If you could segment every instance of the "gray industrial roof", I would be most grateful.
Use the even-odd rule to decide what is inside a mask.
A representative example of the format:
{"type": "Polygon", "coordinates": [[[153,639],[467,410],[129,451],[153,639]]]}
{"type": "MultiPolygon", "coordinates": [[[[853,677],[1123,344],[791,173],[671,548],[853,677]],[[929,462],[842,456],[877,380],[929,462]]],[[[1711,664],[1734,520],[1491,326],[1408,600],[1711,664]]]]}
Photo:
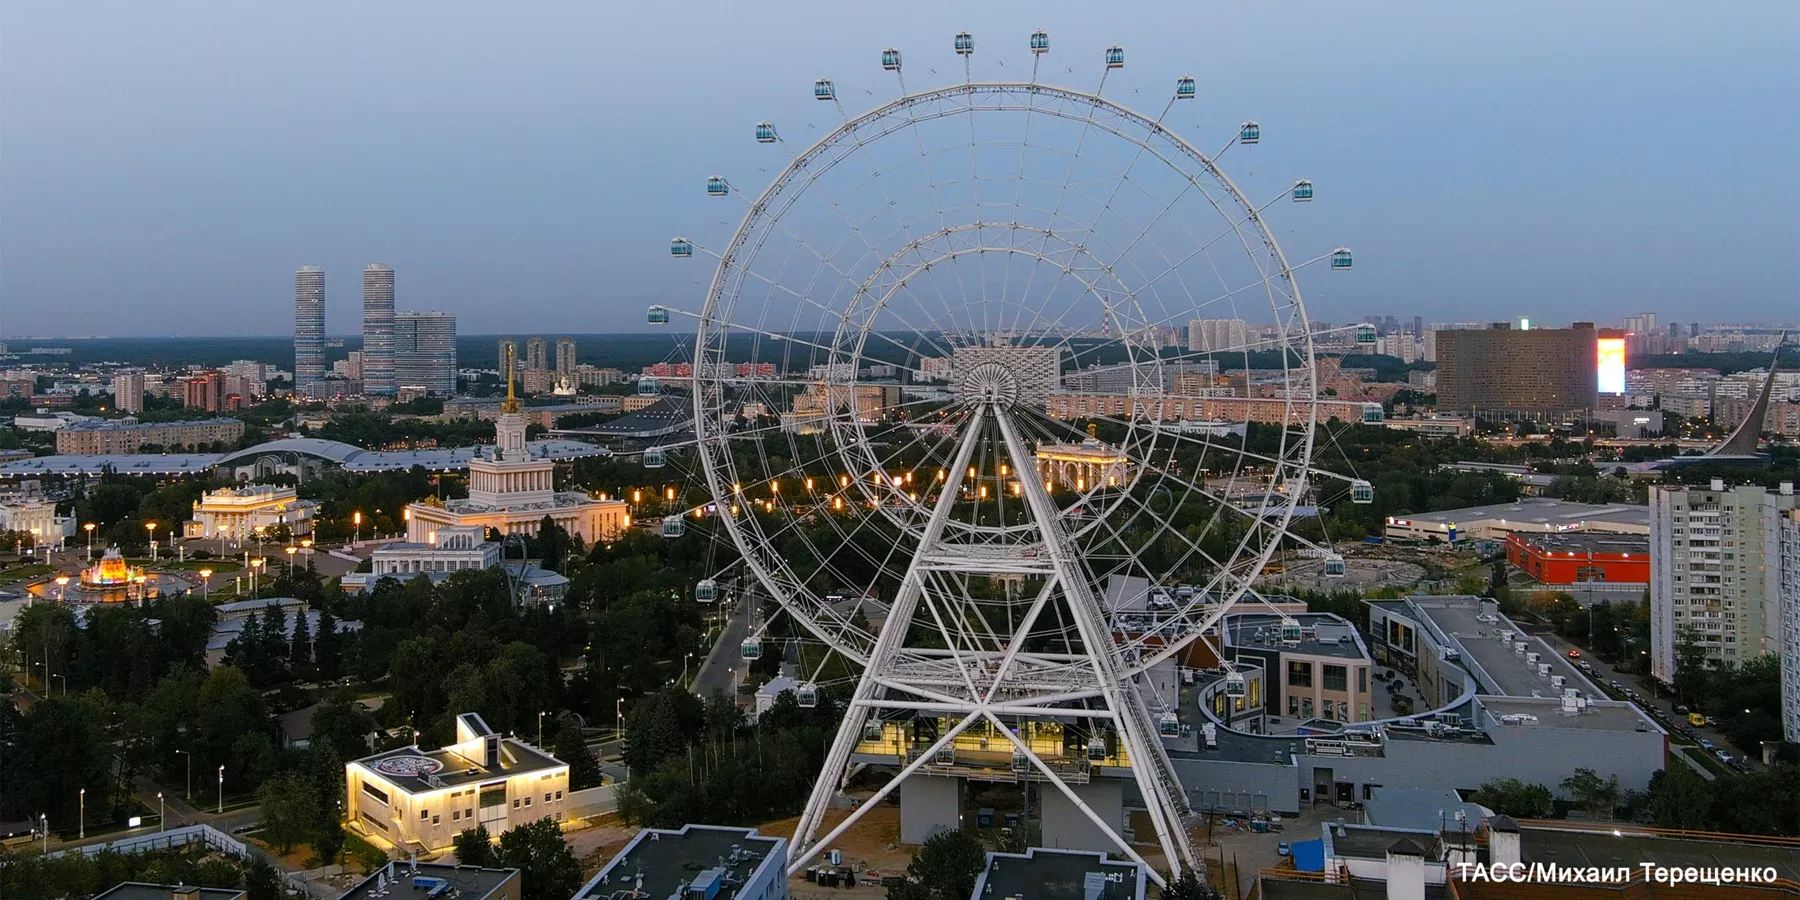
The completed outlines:
{"type": "MultiPolygon", "coordinates": [[[[399,451],[370,451],[341,442],[309,438],[291,438],[267,442],[228,454],[75,454],[38,457],[0,464],[0,476],[71,475],[98,474],[109,469],[123,474],[197,474],[222,465],[239,465],[269,454],[296,454],[326,460],[354,473],[407,470],[416,465],[426,469],[444,471],[465,469],[481,447],[441,448],[399,451]]],[[[531,458],[561,460],[606,455],[611,451],[594,444],[576,440],[536,440],[526,444],[531,458]]]]}
{"type": "MultiPolygon", "coordinates": [[[[176,886],[135,882],[123,882],[94,896],[93,900],[171,900],[175,896],[176,886]]],[[[195,891],[198,900],[236,900],[245,896],[245,892],[236,888],[188,887],[180,889],[195,891]]]]}
{"type": "Polygon", "coordinates": [[[1103,853],[1040,848],[1032,847],[1025,854],[989,853],[987,865],[975,885],[973,896],[979,898],[1003,898],[1024,897],[1033,900],[1141,900],[1145,892],[1145,875],[1138,863],[1108,859],[1103,853]]]}
{"type": "MultiPolygon", "coordinates": [[[[644,829],[574,896],[574,900],[603,900],[617,892],[641,887],[639,896],[654,898],[678,897],[681,886],[725,862],[726,874],[717,895],[718,900],[734,900],[737,886],[741,886],[774,855],[779,855],[776,864],[786,867],[785,839],[758,835],[754,829],[690,824],[679,830],[644,829]]],[[[785,880],[784,873],[776,879],[785,880]]]]}
{"type": "Polygon", "coordinates": [[[1596,522],[1649,527],[1649,510],[1647,505],[1614,504],[1608,505],[1594,505],[1556,499],[1539,497],[1522,499],[1515,502],[1458,509],[1406,514],[1403,518],[1415,523],[1457,524],[1461,528],[1464,524],[1496,520],[1535,525],[1563,525],[1574,527],[1596,522]]]}
{"type": "Polygon", "coordinates": [[[413,866],[403,862],[393,862],[371,874],[340,896],[336,900],[424,900],[430,886],[414,886],[413,877],[443,879],[456,891],[451,896],[458,900],[480,900],[498,894],[507,883],[520,877],[520,870],[420,862],[413,866]]]}
{"type": "Polygon", "coordinates": [[[1301,639],[1295,643],[1283,643],[1279,634],[1285,617],[1272,613],[1246,613],[1225,616],[1226,647],[1296,653],[1354,660],[1367,660],[1369,655],[1353,625],[1336,615],[1327,613],[1296,613],[1285,618],[1299,623],[1303,629],[1301,639]]]}

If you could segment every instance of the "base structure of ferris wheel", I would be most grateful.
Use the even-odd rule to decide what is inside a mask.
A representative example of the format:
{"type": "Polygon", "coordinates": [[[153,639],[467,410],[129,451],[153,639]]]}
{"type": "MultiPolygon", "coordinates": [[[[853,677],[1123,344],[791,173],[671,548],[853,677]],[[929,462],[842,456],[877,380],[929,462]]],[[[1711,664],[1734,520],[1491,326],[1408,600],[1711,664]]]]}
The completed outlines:
{"type": "MultiPolygon", "coordinates": [[[[1142,696],[1126,674],[1092,578],[1064,530],[1055,503],[1040,481],[1026,477],[1019,482],[1036,538],[1002,544],[946,540],[946,527],[974,450],[991,427],[1014,462],[1028,465],[1032,454],[1011,416],[1006,390],[995,390],[974,403],[943,488],[793,837],[789,875],[795,874],[910,777],[958,776],[957,767],[944,753],[967,731],[987,727],[1010,743],[1010,779],[1034,781],[1058,793],[1125,857],[1144,864],[1159,885],[1163,880],[1122,833],[1122,821],[1106,819],[1078,790],[1096,767],[1045,756],[1019,733],[1021,722],[1087,719],[1115,733],[1118,745],[1105,759],[1129,761],[1127,766],[1106,767],[1136,783],[1171,873],[1191,871],[1204,878],[1204,861],[1192,848],[1183,823],[1190,809],[1142,696]],[[898,772],[833,828],[820,834],[826,813],[859,762],[895,763],[894,756],[859,753],[882,715],[927,716],[952,724],[928,745],[908,748],[898,772]],[[987,632],[1004,640],[976,647],[957,633],[967,626],[956,621],[969,607],[969,598],[949,595],[943,588],[970,577],[1043,579],[1040,591],[1015,626],[987,632]],[[1058,600],[1071,615],[1085,652],[1043,652],[1026,648],[1027,637],[1049,606],[1058,600]],[[924,623],[948,648],[907,646],[913,623],[924,623]]],[[[960,777],[985,775],[969,768],[960,777]]]]}

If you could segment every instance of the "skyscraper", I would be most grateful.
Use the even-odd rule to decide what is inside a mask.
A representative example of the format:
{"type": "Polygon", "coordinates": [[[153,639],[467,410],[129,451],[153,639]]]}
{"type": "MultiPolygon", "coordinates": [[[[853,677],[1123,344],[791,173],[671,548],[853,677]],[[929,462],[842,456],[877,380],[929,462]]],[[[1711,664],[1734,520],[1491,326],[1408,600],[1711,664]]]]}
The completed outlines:
{"type": "Polygon", "coordinates": [[[295,297],[295,360],[294,369],[295,393],[300,396],[316,396],[325,373],[324,344],[324,273],[321,267],[308,265],[297,270],[294,277],[295,297]]]}
{"type": "Polygon", "coordinates": [[[1568,329],[1518,330],[1503,322],[1500,326],[1477,330],[1439,330],[1434,333],[1439,411],[1460,414],[1485,411],[1539,415],[1552,415],[1594,408],[1597,403],[1597,331],[1587,322],[1568,329]]]}
{"type": "Polygon", "coordinates": [[[548,369],[547,348],[547,342],[540,336],[527,339],[523,369],[527,371],[544,371],[548,369]]]}
{"type": "Polygon", "coordinates": [[[144,373],[139,372],[115,374],[112,379],[113,406],[118,412],[136,415],[143,412],[146,385],[144,373]]]}
{"type": "Polygon", "coordinates": [[[373,396],[392,396],[395,392],[394,369],[394,329],[395,277],[393,269],[379,264],[369,264],[363,272],[363,337],[364,393],[373,396]]]}
{"type": "Polygon", "coordinates": [[[452,396],[456,389],[456,320],[454,315],[441,312],[402,311],[396,314],[394,322],[394,379],[396,388],[417,387],[437,396],[452,396]]]}
{"type": "Polygon", "coordinates": [[[1690,637],[1709,662],[1736,665],[1767,652],[1782,653],[1782,608],[1779,576],[1783,517],[1797,506],[1791,485],[1774,493],[1758,485],[1727,486],[1718,479],[1707,489],[1673,486],[1650,487],[1651,526],[1650,655],[1653,676],[1667,684],[1675,678],[1681,644],[1690,637]]]}
{"type": "Polygon", "coordinates": [[[1188,347],[1190,351],[1205,352],[1243,351],[1249,348],[1248,324],[1244,319],[1195,319],[1188,323],[1188,347]]]}
{"type": "MultiPolygon", "coordinates": [[[[1782,510],[1778,503],[1766,505],[1765,536],[1776,555],[1765,563],[1768,567],[1767,588],[1773,592],[1781,614],[1781,674],[1784,735],[1789,743],[1800,743],[1800,507],[1782,510]]],[[[1791,493],[1794,485],[1785,483],[1780,490],[1791,493]]]]}
{"type": "Polygon", "coordinates": [[[573,378],[576,365],[576,343],[572,338],[564,337],[557,340],[555,346],[555,369],[559,376],[573,378]]]}

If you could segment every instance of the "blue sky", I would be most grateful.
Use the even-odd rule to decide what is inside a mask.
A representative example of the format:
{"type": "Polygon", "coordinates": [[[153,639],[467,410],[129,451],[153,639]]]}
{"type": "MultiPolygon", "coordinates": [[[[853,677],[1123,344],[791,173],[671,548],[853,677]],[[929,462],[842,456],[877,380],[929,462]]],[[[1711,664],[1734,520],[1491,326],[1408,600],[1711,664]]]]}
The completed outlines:
{"type": "Polygon", "coordinates": [[[909,87],[952,81],[950,35],[972,31],[988,76],[1023,72],[1026,34],[1043,27],[1054,41],[1044,79],[1092,88],[1106,44],[1126,46],[1129,64],[1106,93],[1155,114],[1176,75],[1196,75],[1201,98],[1169,121],[1211,151],[1245,118],[1261,122],[1265,141],[1223,160],[1233,177],[1316,181],[1320,200],[1276,230],[1293,258],[1345,244],[1357,249],[1357,270],[1307,290],[1313,316],[1339,322],[1373,312],[1448,321],[1524,315],[1549,323],[1657,310],[1667,321],[1800,320],[1800,228],[1792,211],[1800,174],[1800,5],[1787,0],[1696,5],[1665,2],[1379,3],[603,3],[62,3],[21,0],[0,13],[0,335],[279,334],[291,329],[291,271],[305,262],[327,267],[329,331],[354,331],[365,262],[395,266],[399,307],[454,311],[463,332],[640,330],[646,303],[692,305],[704,264],[670,262],[666,242],[676,232],[720,244],[731,229],[700,187],[713,171],[756,189],[772,170],[749,127],[768,117],[793,141],[836,117],[807,97],[813,78],[829,74],[854,109],[895,94],[876,59],[889,44],[907,52],[909,87]]]}

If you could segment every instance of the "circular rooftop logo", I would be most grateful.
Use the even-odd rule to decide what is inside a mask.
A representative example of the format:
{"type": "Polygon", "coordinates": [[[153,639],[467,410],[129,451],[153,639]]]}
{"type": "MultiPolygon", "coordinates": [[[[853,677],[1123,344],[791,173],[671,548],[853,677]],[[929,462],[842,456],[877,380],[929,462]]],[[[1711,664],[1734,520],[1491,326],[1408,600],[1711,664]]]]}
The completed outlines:
{"type": "Polygon", "coordinates": [[[441,772],[444,768],[441,763],[431,758],[420,756],[398,756],[381,760],[373,767],[380,773],[393,776],[402,776],[423,777],[441,772]]]}

